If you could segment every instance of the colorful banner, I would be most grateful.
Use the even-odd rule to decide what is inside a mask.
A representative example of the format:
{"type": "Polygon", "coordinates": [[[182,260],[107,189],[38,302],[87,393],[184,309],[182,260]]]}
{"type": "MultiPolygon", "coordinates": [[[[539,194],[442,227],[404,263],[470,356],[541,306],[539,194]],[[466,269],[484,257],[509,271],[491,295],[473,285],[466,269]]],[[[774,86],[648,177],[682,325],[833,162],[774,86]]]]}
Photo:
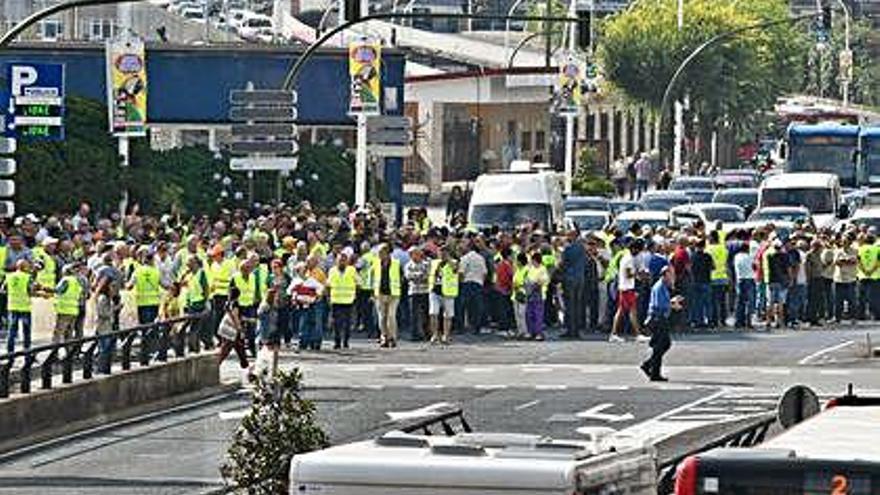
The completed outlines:
{"type": "Polygon", "coordinates": [[[147,79],[144,43],[140,40],[130,36],[108,41],[106,48],[107,60],[107,77],[109,120],[111,133],[116,136],[142,136],[146,135],[147,111],[147,79]]]}
{"type": "Polygon", "coordinates": [[[380,79],[381,73],[381,43],[369,40],[353,41],[349,46],[349,69],[351,81],[350,90],[350,99],[349,114],[377,115],[381,113],[380,105],[381,89],[380,79]]]}
{"type": "Polygon", "coordinates": [[[560,59],[559,66],[559,76],[557,92],[558,104],[558,113],[564,115],[577,115],[581,102],[581,84],[583,80],[584,71],[582,62],[572,54],[566,54],[560,59]]]}

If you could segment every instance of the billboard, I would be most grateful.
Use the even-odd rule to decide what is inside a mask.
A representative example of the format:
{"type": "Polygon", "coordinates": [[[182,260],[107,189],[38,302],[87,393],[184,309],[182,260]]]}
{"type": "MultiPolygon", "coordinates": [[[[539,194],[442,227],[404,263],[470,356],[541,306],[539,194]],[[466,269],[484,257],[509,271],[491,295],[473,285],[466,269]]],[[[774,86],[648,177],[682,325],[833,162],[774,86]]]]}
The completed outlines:
{"type": "Polygon", "coordinates": [[[147,113],[147,90],[148,86],[144,45],[141,40],[131,37],[124,37],[108,41],[106,48],[109,121],[111,133],[116,136],[142,136],[146,135],[147,113]]]}
{"type": "Polygon", "coordinates": [[[350,103],[349,108],[349,114],[379,115],[381,110],[380,106],[381,88],[380,80],[381,74],[381,43],[369,40],[359,40],[352,42],[349,46],[350,103]]]}

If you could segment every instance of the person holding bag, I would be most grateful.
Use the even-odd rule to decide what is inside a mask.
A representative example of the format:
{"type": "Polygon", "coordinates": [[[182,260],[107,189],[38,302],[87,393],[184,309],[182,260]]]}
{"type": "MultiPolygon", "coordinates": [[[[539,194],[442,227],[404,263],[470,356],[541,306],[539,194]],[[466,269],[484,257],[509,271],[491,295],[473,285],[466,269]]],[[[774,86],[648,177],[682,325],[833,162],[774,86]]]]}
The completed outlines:
{"type": "Polygon", "coordinates": [[[241,369],[243,373],[242,381],[246,383],[249,378],[249,364],[246,356],[245,345],[243,338],[243,328],[238,300],[240,293],[236,287],[231,287],[228,299],[225,304],[219,326],[217,334],[220,340],[220,351],[218,355],[218,363],[222,363],[234,349],[238,357],[241,369]]]}

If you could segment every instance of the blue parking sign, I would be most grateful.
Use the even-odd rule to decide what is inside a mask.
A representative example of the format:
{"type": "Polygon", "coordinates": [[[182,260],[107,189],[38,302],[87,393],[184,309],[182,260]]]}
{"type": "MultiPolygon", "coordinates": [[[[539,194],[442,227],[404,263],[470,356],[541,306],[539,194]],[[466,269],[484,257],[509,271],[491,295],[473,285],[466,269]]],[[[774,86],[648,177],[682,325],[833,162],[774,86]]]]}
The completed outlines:
{"type": "Polygon", "coordinates": [[[5,121],[5,136],[24,139],[47,140],[64,140],[64,102],[65,92],[64,65],[21,62],[12,62],[7,65],[8,96],[8,104],[4,106],[7,111],[5,121]]]}

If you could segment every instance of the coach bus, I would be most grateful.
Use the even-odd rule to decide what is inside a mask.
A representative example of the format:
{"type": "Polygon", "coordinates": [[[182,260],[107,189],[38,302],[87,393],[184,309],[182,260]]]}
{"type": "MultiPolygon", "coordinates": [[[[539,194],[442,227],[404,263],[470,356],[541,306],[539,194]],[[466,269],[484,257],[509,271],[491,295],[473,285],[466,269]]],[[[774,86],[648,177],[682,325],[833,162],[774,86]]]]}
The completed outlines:
{"type": "Polygon", "coordinates": [[[866,185],[870,187],[876,187],[880,186],[880,125],[873,127],[862,127],[860,134],[860,167],[865,180],[862,185],[866,185]]]}
{"type": "Polygon", "coordinates": [[[852,188],[862,185],[864,181],[859,171],[859,143],[860,127],[855,125],[827,124],[806,125],[792,124],[787,130],[788,156],[785,172],[817,172],[832,173],[839,176],[841,186],[852,188]]]}

